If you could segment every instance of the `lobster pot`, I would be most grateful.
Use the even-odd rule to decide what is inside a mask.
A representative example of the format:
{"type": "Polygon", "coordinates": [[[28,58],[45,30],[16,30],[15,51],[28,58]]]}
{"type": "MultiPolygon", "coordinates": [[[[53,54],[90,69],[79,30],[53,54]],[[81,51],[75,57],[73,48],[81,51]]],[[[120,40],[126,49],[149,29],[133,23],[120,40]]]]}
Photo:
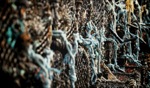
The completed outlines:
{"type": "Polygon", "coordinates": [[[51,87],[54,88],[70,88],[71,86],[69,78],[68,71],[69,70],[67,65],[63,64],[63,56],[61,52],[57,50],[56,49],[54,56],[54,60],[52,66],[52,68],[55,68],[61,70],[59,69],[63,69],[61,73],[60,74],[54,73],[53,74],[53,78],[51,87]]]}
{"type": "MultiPolygon", "coordinates": [[[[75,83],[75,87],[78,88],[89,88],[90,86],[91,70],[90,64],[90,60],[87,56],[86,52],[82,50],[84,49],[83,48],[79,48],[78,52],[75,59],[76,65],[75,63],[75,68],[76,72],[77,80],[75,83]]],[[[56,68],[60,70],[60,69],[64,69],[62,71],[58,76],[58,74],[54,72],[53,75],[54,75],[53,78],[51,87],[54,88],[71,88],[71,83],[69,75],[69,66],[63,63],[63,56],[61,52],[57,50],[56,49],[54,56],[54,60],[52,66],[54,68],[56,68]]]]}
{"type": "Polygon", "coordinates": [[[29,59],[26,55],[22,52],[19,53],[14,50],[7,44],[4,45],[6,46],[1,47],[0,45],[0,80],[1,86],[6,87],[4,88],[9,88],[11,85],[11,88],[32,88],[30,87],[36,88],[34,87],[39,88],[43,87],[42,86],[42,81],[38,78],[38,74],[40,70],[39,70],[40,68],[35,64],[31,61],[29,59]]]}
{"type": "Polygon", "coordinates": [[[43,86],[42,80],[41,79],[39,75],[41,75],[44,73],[39,71],[41,70],[40,68],[37,64],[30,60],[32,59],[28,56],[27,52],[28,46],[26,46],[30,44],[29,40],[27,43],[27,41],[29,38],[30,40],[29,35],[25,30],[22,14],[23,13],[24,13],[23,9],[19,6],[23,6],[22,7],[27,3],[23,1],[25,0],[19,1],[14,1],[16,0],[10,1],[7,0],[3,2],[1,0],[0,2],[4,4],[4,7],[0,7],[4,9],[0,9],[0,15],[1,13],[0,20],[1,20],[0,25],[0,82],[1,86],[5,87],[6,88],[42,88],[43,86]]]}
{"type": "Polygon", "coordinates": [[[76,88],[89,88],[90,87],[91,75],[91,68],[90,63],[91,65],[90,60],[87,55],[83,48],[80,47],[78,53],[76,57],[76,66],[77,80],[75,84],[76,86],[76,88]]]}

